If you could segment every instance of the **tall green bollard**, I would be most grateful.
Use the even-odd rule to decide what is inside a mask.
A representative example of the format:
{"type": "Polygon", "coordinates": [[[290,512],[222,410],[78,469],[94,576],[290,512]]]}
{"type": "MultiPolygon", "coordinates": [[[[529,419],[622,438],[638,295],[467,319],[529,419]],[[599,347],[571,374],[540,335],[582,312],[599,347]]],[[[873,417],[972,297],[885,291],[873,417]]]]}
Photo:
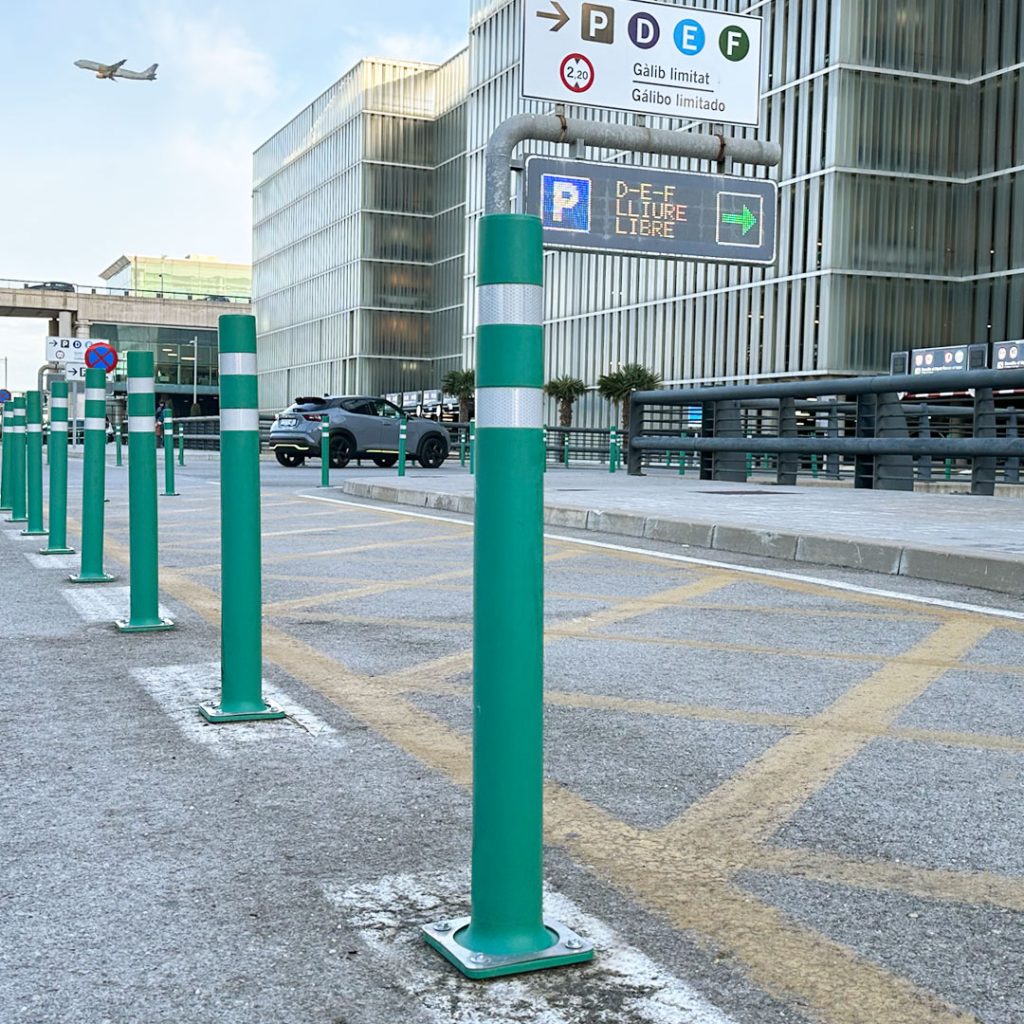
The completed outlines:
{"type": "Polygon", "coordinates": [[[117,423],[115,431],[115,463],[117,467],[121,467],[123,463],[122,456],[122,437],[123,425],[120,419],[117,423]]]}
{"type": "Polygon", "coordinates": [[[555,921],[545,921],[542,914],[543,676],[543,463],[541,442],[543,417],[543,301],[541,221],[524,215],[492,214],[481,218],[478,281],[477,381],[478,455],[474,549],[474,665],[473,814],[471,916],[467,919],[438,921],[423,927],[424,939],[470,977],[485,978],[584,961],[593,957],[593,946],[555,921]]]}
{"type": "Polygon", "coordinates": [[[620,457],[619,449],[618,434],[616,428],[612,427],[610,431],[609,462],[609,473],[615,473],[617,469],[620,457]]]}
{"type": "Polygon", "coordinates": [[[154,377],[154,354],[149,351],[128,351],[127,356],[127,386],[129,449],[129,541],[130,563],[130,614],[128,620],[117,620],[115,624],[120,632],[135,633],[162,631],[174,628],[173,621],[160,617],[159,610],[158,542],[154,377]]]}
{"type": "Polygon", "coordinates": [[[570,463],[570,445],[568,432],[563,435],[563,461],[565,468],[568,468],[570,463]]]}
{"type": "Polygon", "coordinates": [[[11,430],[11,507],[12,514],[7,521],[13,523],[23,523],[27,521],[26,478],[26,400],[24,396],[16,396],[13,400],[13,410],[11,430]]]}
{"type": "Polygon", "coordinates": [[[178,454],[178,463],[179,467],[185,467],[184,448],[184,428],[182,423],[177,423],[177,430],[178,454]]]}
{"type": "Polygon", "coordinates": [[[464,467],[466,463],[466,428],[460,425],[459,430],[459,452],[460,466],[464,467]]]}
{"type": "Polygon", "coordinates": [[[219,318],[220,382],[222,599],[221,628],[221,704],[202,704],[199,709],[204,718],[214,723],[283,718],[285,713],[268,705],[262,698],[262,623],[259,435],[257,394],[255,318],[248,315],[223,315],[219,318]]]}
{"type": "Polygon", "coordinates": [[[174,451],[174,431],[172,415],[170,409],[165,409],[162,417],[165,467],[165,489],[162,496],[178,496],[175,486],[174,451]]]}
{"type": "Polygon", "coordinates": [[[105,372],[101,367],[86,369],[82,507],[81,562],[79,575],[69,577],[70,582],[83,584],[112,582],[116,577],[103,572],[106,422],[105,417],[105,372]]]}
{"type": "Polygon", "coordinates": [[[50,423],[48,449],[50,453],[49,468],[49,537],[47,546],[39,552],[45,555],[74,554],[74,550],[67,545],[67,486],[68,464],[68,385],[66,380],[54,380],[51,386],[50,403],[50,423]]]}
{"type": "Polygon", "coordinates": [[[400,416],[399,431],[398,474],[399,477],[404,477],[406,470],[407,428],[407,419],[405,415],[400,416]]]}
{"type": "Polygon", "coordinates": [[[476,438],[476,424],[475,419],[471,419],[469,425],[469,471],[471,475],[475,474],[476,438]]]}
{"type": "Polygon", "coordinates": [[[329,419],[326,415],[321,418],[321,431],[320,435],[321,443],[321,488],[330,488],[330,428],[329,419]]]}
{"type": "Polygon", "coordinates": [[[13,399],[3,405],[2,465],[0,472],[0,512],[12,512],[12,488],[10,477],[14,462],[12,450],[13,444],[13,399]]]}

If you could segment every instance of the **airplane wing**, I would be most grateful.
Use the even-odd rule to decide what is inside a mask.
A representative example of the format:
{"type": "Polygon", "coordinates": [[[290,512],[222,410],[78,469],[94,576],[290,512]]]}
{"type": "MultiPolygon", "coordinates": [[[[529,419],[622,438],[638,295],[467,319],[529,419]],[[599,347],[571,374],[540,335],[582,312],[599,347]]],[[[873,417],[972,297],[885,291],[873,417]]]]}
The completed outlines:
{"type": "Polygon", "coordinates": [[[111,75],[116,74],[122,66],[126,63],[126,59],[122,59],[109,67],[107,70],[109,71],[111,75]]]}

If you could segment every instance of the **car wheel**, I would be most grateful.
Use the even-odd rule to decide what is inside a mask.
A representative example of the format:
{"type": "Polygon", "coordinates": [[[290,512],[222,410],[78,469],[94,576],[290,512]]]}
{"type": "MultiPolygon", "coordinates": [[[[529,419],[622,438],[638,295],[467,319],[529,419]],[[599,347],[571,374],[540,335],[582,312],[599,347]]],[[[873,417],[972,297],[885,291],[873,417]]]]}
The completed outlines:
{"type": "Polygon", "coordinates": [[[446,459],[448,452],[447,446],[442,438],[435,433],[425,438],[421,443],[417,458],[421,466],[428,469],[434,469],[440,467],[446,459]]]}
{"type": "Polygon", "coordinates": [[[340,469],[346,467],[354,453],[354,445],[352,439],[346,435],[338,435],[331,438],[330,443],[330,454],[329,459],[330,467],[340,469]]]}
{"type": "Polygon", "coordinates": [[[283,466],[290,468],[301,466],[305,460],[305,456],[296,452],[285,449],[275,449],[275,456],[278,462],[283,466]]]}
{"type": "Polygon", "coordinates": [[[385,468],[393,467],[398,462],[398,455],[394,454],[388,454],[384,455],[376,455],[372,456],[372,460],[378,467],[385,468]]]}

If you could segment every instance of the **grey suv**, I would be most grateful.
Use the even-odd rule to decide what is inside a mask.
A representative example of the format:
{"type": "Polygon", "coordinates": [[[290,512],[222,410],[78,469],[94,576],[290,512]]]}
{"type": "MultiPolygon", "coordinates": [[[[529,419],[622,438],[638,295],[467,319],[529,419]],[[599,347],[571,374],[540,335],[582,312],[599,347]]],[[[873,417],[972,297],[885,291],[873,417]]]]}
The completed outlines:
{"type": "MultiPolygon", "coordinates": [[[[308,457],[319,458],[321,453],[321,421],[326,415],[330,424],[330,464],[332,468],[343,468],[354,458],[369,458],[380,467],[394,466],[398,460],[399,426],[402,413],[398,407],[382,398],[363,396],[328,396],[323,398],[299,397],[289,408],[278,414],[271,428],[269,444],[280,464],[289,467],[300,466],[308,457]]],[[[407,453],[425,468],[438,468],[449,454],[448,433],[434,421],[413,417],[408,419],[407,438],[407,453]]]]}

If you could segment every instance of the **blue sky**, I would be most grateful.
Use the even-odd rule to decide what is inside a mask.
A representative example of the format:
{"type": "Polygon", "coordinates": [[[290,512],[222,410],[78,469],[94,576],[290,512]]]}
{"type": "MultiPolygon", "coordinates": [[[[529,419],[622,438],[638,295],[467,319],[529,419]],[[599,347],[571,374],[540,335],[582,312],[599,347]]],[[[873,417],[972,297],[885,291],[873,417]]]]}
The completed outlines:
{"type": "MultiPolygon", "coordinates": [[[[54,0],[46,4],[6,4],[0,46],[0,96],[4,96],[4,142],[0,150],[0,278],[98,283],[98,273],[123,253],[182,256],[189,252],[212,254],[226,260],[249,261],[251,246],[251,154],[255,148],[363,56],[389,56],[441,61],[466,43],[468,0],[427,5],[409,0],[378,0],[370,4],[251,0],[204,3],[187,0],[128,5],[123,2],[54,0]],[[81,58],[110,63],[124,57],[132,70],[159,63],[156,82],[105,81],[73,66],[81,58]]],[[[42,355],[45,321],[0,320],[0,356],[9,356],[8,383],[13,389],[31,386],[42,355]]]]}

